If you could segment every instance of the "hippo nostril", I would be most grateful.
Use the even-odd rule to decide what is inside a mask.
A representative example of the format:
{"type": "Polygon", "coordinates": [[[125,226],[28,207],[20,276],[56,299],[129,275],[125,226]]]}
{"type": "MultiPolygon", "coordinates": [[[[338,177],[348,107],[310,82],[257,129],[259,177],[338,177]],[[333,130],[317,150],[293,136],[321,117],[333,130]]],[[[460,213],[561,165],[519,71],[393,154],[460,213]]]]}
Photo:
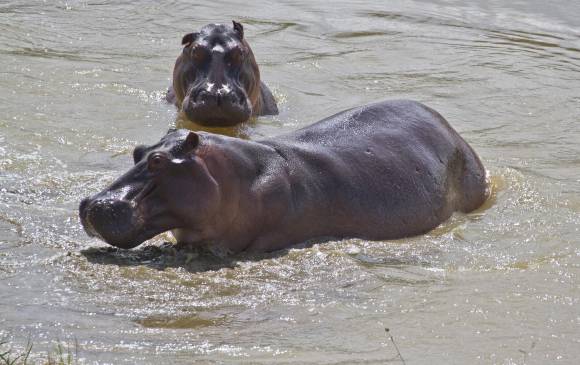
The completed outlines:
{"type": "Polygon", "coordinates": [[[196,103],[202,103],[207,105],[210,106],[218,105],[223,101],[220,94],[218,93],[209,92],[204,90],[203,90],[201,91],[200,91],[196,101],[196,103]]]}
{"type": "Polygon", "coordinates": [[[192,96],[192,100],[195,102],[199,102],[202,98],[204,91],[200,90],[195,90],[192,96]]]}
{"type": "Polygon", "coordinates": [[[201,101],[206,101],[212,96],[211,93],[208,92],[204,90],[203,90],[199,92],[198,96],[198,100],[201,101]]]}

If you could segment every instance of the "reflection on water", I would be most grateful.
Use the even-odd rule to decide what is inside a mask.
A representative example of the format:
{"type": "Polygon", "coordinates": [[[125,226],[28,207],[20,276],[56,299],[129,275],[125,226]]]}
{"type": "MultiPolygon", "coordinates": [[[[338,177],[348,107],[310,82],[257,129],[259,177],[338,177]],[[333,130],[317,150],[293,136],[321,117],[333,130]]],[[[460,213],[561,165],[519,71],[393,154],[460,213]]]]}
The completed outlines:
{"type": "Polygon", "coordinates": [[[178,113],[178,116],[175,122],[175,128],[181,128],[188,129],[196,132],[200,131],[218,134],[245,139],[249,139],[250,137],[249,133],[251,128],[256,125],[256,120],[257,119],[253,118],[246,123],[242,125],[227,127],[210,127],[201,125],[193,121],[188,120],[182,113],[178,113]]]}
{"type": "Polygon", "coordinates": [[[580,354],[578,230],[580,226],[579,113],[580,30],[578,2],[545,3],[534,0],[523,2],[398,1],[383,3],[292,1],[281,4],[201,2],[192,10],[190,2],[72,2],[11,1],[0,4],[0,222],[0,335],[22,349],[30,336],[36,352],[48,350],[56,340],[78,342],[79,357],[88,363],[207,363],[382,364],[398,355],[383,330],[388,327],[407,363],[488,363],[572,364],[580,354]],[[132,164],[130,152],[136,144],[153,144],[172,127],[207,130],[183,120],[164,100],[182,35],[210,22],[227,22],[241,20],[261,68],[262,79],[273,90],[280,107],[280,116],[258,118],[242,126],[213,132],[254,140],[295,130],[344,109],[385,98],[419,99],[440,111],[480,155],[490,174],[490,198],[480,209],[468,214],[458,214],[426,235],[394,241],[372,242],[356,239],[306,244],[276,253],[219,257],[209,250],[175,247],[164,234],[131,251],[119,251],[84,235],[75,211],[81,198],[102,189],[132,164]]]}

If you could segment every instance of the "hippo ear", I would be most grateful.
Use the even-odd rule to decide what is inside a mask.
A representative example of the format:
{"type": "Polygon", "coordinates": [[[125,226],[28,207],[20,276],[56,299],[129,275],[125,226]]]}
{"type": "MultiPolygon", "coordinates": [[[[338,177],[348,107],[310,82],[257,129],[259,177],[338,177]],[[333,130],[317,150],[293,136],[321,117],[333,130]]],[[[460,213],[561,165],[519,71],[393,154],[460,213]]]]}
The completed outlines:
{"type": "Polygon", "coordinates": [[[196,148],[199,144],[199,135],[194,132],[189,132],[184,142],[184,148],[186,151],[190,151],[196,148]]]}
{"type": "Polygon", "coordinates": [[[241,41],[243,39],[244,33],[243,27],[242,24],[232,20],[233,26],[234,31],[237,33],[241,41]]]}
{"type": "Polygon", "coordinates": [[[147,149],[148,148],[144,145],[139,145],[135,147],[133,151],[133,156],[134,164],[136,164],[143,159],[144,156],[147,149]]]}
{"type": "Polygon", "coordinates": [[[186,34],[182,39],[182,45],[188,46],[195,41],[199,34],[200,33],[188,33],[190,34],[186,34]]]}

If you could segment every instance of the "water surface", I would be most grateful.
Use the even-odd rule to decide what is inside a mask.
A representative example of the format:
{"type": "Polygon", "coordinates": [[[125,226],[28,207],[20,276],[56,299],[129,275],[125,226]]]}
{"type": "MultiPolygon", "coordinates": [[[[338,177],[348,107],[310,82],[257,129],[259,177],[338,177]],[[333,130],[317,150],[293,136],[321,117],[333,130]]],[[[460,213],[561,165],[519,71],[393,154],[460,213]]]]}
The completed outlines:
{"type": "Polygon", "coordinates": [[[398,363],[396,350],[383,329],[389,328],[407,364],[574,364],[580,355],[580,194],[580,2],[563,0],[556,4],[539,1],[401,1],[377,2],[347,1],[226,2],[152,1],[44,1],[21,0],[0,2],[0,320],[0,335],[22,348],[30,337],[38,357],[57,342],[78,343],[78,357],[85,363],[185,363],[372,364],[398,363]],[[131,165],[131,149],[138,144],[155,142],[176,122],[176,111],[163,100],[182,35],[210,22],[229,22],[232,18],[242,21],[265,80],[280,102],[280,116],[261,118],[241,130],[252,140],[291,131],[344,109],[381,99],[408,98],[421,101],[440,111],[480,155],[490,173],[494,196],[483,209],[468,215],[458,215],[429,234],[411,239],[381,242],[348,240],[298,248],[271,255],[218,258],[207,253],[174,253],[161,236],[133,251],[116,251],[83,233],[77,217],[78,200],[103,188],[131,165]]]}

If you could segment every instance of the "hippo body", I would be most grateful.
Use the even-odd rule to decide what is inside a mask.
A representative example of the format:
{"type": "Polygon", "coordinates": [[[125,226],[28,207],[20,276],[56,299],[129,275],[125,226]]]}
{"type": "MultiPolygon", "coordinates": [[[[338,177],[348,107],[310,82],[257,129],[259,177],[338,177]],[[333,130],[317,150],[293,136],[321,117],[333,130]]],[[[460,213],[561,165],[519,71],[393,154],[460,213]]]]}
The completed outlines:
{"type": "Polygon", "coordinates": [[[216,245],[223,249],[236,252],[245,250],[272,251],[311,239],[330,237],[337,238],[355,237],[372,240],[396,239],[425,233],[449,218],[454,211],[470,212],[480,206],[486,199],[486,172],[476,154],[437,112],[417,102],[400,100],[381,102],[347,110],[291,133],[255,142],[202,132],[197,133],[181,130],[169,133],[158,144],[139,151],[135,167],[104,191],[82,202],[80,215],[87,232],[119,247],[130,248],[163,231],[173,230],[179,242],[216,245]],[[114,222],[106,219],[102,211],[111,216],[115,208],[97,208],[101,206],[124,206],[114,222]],[[135,199],[149,184],[155,185],[154,194],[149,194],[148,199],[135,199]],[[119,228],[119,219],[122,215],[131,223],[119,228]],[[156,168],[158,154],[163,159],[162,168],[156,168]]]}
{"type": "Polygon", "coordinates": [[[270,90],[261,80],[259,69],[251,48],[244,37],[243,27],[240,23],[234,22],[232,28],[217,24],[210,24],[201,28],[200,32],[187,34],[182,38],[183,51],[177,58],[173,73],[173,81],[166,95],[167,101],[176,105],[188,119],[203,126],[216,127],[232,126],[246,121],[253,116],[279,114],[276,102],[270,90]]]}

